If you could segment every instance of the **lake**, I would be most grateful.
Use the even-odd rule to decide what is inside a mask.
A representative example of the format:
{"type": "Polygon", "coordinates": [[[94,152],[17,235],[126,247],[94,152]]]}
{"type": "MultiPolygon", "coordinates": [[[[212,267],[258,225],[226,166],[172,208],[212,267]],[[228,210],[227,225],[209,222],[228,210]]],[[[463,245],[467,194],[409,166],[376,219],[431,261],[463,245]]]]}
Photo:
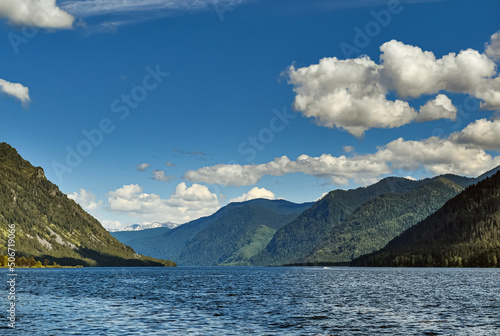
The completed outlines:
{"type": "Polygon", "coordinates": [[[178,267],[174,268],[94,268],[72,269],[18,269],[16,289],[18,297],[16,330],[6,329],[7,285],[3,291],[2,324],[0,334],[5,335],[251,335],[481,335],[500,335],[500,269],[406,269],[374,268],[334,268],[200,267],[178,267]]]}

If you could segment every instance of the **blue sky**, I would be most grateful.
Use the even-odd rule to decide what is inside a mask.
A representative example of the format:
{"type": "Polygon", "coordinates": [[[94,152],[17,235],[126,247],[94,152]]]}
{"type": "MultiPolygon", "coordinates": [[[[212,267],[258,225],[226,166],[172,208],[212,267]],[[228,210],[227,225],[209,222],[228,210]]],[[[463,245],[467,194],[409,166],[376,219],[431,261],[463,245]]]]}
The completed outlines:
{"type": "Polygon", "coordinates": [[[247,200],[255,197],[282,198],[296,202],[314,201],[330,190],[367,185],[389,175],[420,178],[449,173],[475,176],[500,164],[500,123],[496,116],[500,105],[500,82],[496,67],[500,58],[499,1],[289,1],[170,1],[41,1],[27,11],[20,11],[21,4],[32,1],[9,1],[0,5],[2,63],[0,109],[0,140],[14,146],[26,160],[44,168],[48,178],[111,229],[144,222],[183,222],[209,214],[233,200],[247,200]]]}

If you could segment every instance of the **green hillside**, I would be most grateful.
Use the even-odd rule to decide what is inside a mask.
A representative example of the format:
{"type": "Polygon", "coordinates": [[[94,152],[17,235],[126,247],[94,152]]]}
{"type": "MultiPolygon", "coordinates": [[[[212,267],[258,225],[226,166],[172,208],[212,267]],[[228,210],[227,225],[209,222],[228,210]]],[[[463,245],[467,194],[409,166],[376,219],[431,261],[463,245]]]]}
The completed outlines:
{"type": "Polygon", "coordinates": [[[439,177],[408,192],[399,194],[395,193],[390,193],[379,196],[363,204],[350,216],[345,221],[334,227],[317,247],[314,253],[307,257],[305,261],[309,263],[329,263],[348,262],[357,257],[378,250],[386,245],[389,241],[437,210],[448,200],[465,188],[443,177],[439,177]]]}
{"type": "Polygon", "coordinates": [[[202,231],[195,235],[174,259],[178,263],[182,265],[249,265],[248,261],[265,247],[279,228],[296,218],[302,212],[311,206],[311,203],[300,205],[280,200],[269,200],[259,199],[246,202],[229,204],[223,215],[211,223],[202,231]]]}
{"type": "Polygon", "coordinates": [[[173,260],[180,265],[249,265],[249,259],[262,250],[272,238],[277,230],[295,218],[312,205],[313,203],[297,204],[282,200],[272,200],[258,199],[240,203],[231,203],[210,216],[198,219],[182,225],[156,237],[139,238],[128,241],[130,245],[138,252],[160,258],[167,258],[173,260]]]}
{"type": "Polygon", "coordinates": [[[16,229],[15,237],[17,256],[32,257],[38,260],[47,260],[63,265],[104,266],[160,266],[165,265],[174,266],[173,262],[162,260],[157,260],[139,255],[131,248],[122,244],[108,233],[97,220],[88,214],[77,204],[61,192],[58,187],[46,179],[42,168],[33,166],[19,155],[15,149],[5,143],[0,143],[0,255],[7,253],[6,248],[9,225],[14,224],[16,229]]]}
{"type": "Polygon", "coordinates": [[[348,190],[336,190],[329,193],[296,219],[278,230],[267,247],[250,261],[255,265],[281,265],[307,262],[310,255],[317,251],[317,248],[331,232],[335,228],[345,221],[364,203],[378,196],[390,193],[401,194],[412,190],[429,181],[414,181],[402,178],[391,177],[386,178],[371,186],[348,190]]]}
{"type": "Polygon", "coordinates": [[[473,186],[469,187],[460,194],[449,201],[440,209],[390,242],[381,250],[354,260],[352,264],[358,266],[408,266],[463,267],[499,267],[500,253],[500,172],[473,186]]]}
{"type": "MultiPolygon", "coordinates": [[[[152,230],[151,233],[156,234],[153,236],[143,237],[140,231],[131,233],[133,236],[128,235],[126,244],[130,245],[133,249],[139,253],[163,259],[172,259],[182,251],[182,250],[196,234],[206,228],[209,224],[217,219],[222,211],[221,210],[210,216],[197,219],[165,232],[161,230],[152,230]]],[[[117,236],[117,239],[122,239],[122,236],[117,236]]]]}

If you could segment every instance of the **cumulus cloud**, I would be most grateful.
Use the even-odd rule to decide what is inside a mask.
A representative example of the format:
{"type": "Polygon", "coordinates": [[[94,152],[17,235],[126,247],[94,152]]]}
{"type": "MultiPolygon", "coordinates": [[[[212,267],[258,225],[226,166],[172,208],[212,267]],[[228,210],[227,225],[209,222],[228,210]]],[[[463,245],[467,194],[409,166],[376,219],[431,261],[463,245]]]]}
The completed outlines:
{"type": "Polygon", "coordinates": [[[105,228],[108,230],[113,230],[122,229],[123,227],[123,225],[117,220],[100,220],[100,222],[104,228],[105,228]]]}
{"type": "Polygon", "coordinates": [[[417,118],[417,113],[407,102],[400,100],[391,101],[386,98],[387,91],[383,86],[380,79],[381,66],[376,64],[368,56],[355,59],[341,60],[334,58],[323,58],[319,63],[305,68],[296,69],[292,65],[288,72],[290,84],[294,85],[294,90],[297,94],[294,103],[294,108],[307,117],[314,117],[317,123],[322,126],[343,128],[352,134],[358,137],[362,136],[367,129],[374,128],[395,128],[406,124],[417,118]]]}
{"type": "Polygon", "coordinates": [[[390,163],[392,169],[399,169],[409,171],[413,171],[419,169],[423,169],[435,175],[438,175],[450,173],[459,175],[476,176],[488,170],[500,165],[500,156],[494,157],[488,154],[482,149],[465,144],[455,143],[452,138],[444,139],[436,137],[432,137],[422,141],[406,141],[401,138],[393,141],[386,145],[373,155],[374,160],[386,162],[390,163]]]}
{"type": "MultiPolygon", "coordinates": [[[[500,109],[500,79],[497,74],[495,62],[487,55],[472,49],[463,50],[458,53],[450,53],[438,59],[432,52],[393,40],[381,45],[380,65],[366,56],[353,59],[324,58],[317,64],[297,69],[293,65],[287,70],[288,77],[295,93],[294,108],[305,116],[314,118],[319,126],[343,128],[357,137],[362,137],[366,130],[373,128],[395,128],[417,121],[429,121],[444,118],[454,119],[456,115],[456,109],[443,91],[472,95],[482,101],[481,107],[490,110],[500,109]],[[437,96],[422,107],[420,111],[416,111],[407,100],[437,94],[437,96]],[[392,100],[387,97],[394,92],[401,98],[392,100]]],[[[500,38],[495,34],[487,50],[489,55],[495,55],[496,45],[500,38]]]]}
{"type": "Polygon", "coordinates": [[[166,182],[172,180],[176,179],[175,178],[173,175],[167,176],[166,176],[164,171],[162,170],[154,170],[153,173],[153,180],[161,181],[162,182],[166,182]]]}
{"type": "Polygon", "coordinates": [[[450,173],[460,175],[477,176],[491,169],[500,165],[500,156],[493,157],[484,150],[491,149],[500,150],[500,121],[489,121],[483,119],[472,123],[460,132],[453,133],[446,139],[433,137],[420,141],[406,140],[400,138],[378,148],[375,153],[349,157],[343,156],[335,157],[328,154],[324,154],[318,157],[300,156],[294,161],[285,156],[263,164],[241,165],[217,165],[186,172],[185,178],[194,182],[214,183],[226,186],[237,186],[252,185],[258,182],[266,175],[279,176],[295,173],[300,173],[317,177],[329,179],[333,184],[342,185],[347,185],[351,180],[358,184],[365,185],[375,182],[385,175],[391,174],[396,170],[408,171],[423,170],[435,175],[450,173]]]}
{"type": "Polygon", "coordinates": [[[162,199],[159,195],[144,193],[143,188],[136,184],[126,185],[114,191],[108,193],[108,198],[109,210],[116,213],[127,214],[140,220],[145,221],[170,222],[175,223],[184,223],[205,216],[211,215],[220,208],[217,195],[209,191],[207,187],[201,185],[193,184],[190,188],[184,183],[180,183],[176,188],[174,193],[167,199],[162,199]]]}
{"type": "Polygon", "coordinates": [[[74,192],[67,195],[68,197],[69,198],[73,200],[77,203],[83,208],[88,211],[92,211],[96,210],[101,207],[102,203],[102,201],[97,201],[97,196],[89,190],[86,190],[82,188],[77,192],[74,192]]]}
{"type": "Polygon", "coordinates": [[[19,25],[34,26],[43,28],[67,29],[73,27],[74,17],[57,6],[55,0],[4,0],[0,2],[0,17],[7,18],[10,24],[19,25]]]}
{"type": "Polygon", "coordinates": [[[416,120],[420,122],[427,121],[442,119],[446,119],[455,120],[457,113],[457,108],[453,104],[451,100],[447,96],[443,94],[439,94],[434,100],[428,102],[420,108],[420,112],[416,120]]]}
{"type": "Polygon", "coordinates": [[[380,48],[382,53],[381,58],[384,76],[389,84],[389,88],[393,89],[402,96],[417,97],[426,94],[435,94],[442,90],[453,92],[474,94],[478,87],[485,79],[496,75],[495,63],[484,54],[472,49],[462,50],[459,54],[449,53],[438,60],[432,51],[424,51],[418,47],[407,45],[401,42],[393,40],[384,44],[380,48]]]}
{"type": "Polygon", "coordinates": [[[491,38],[490,43],[487,43],[485,47],[485,51],[488,56],[492,59],[496,61],[500,61],[500,32],[497,32],[491,36],[491,38]]]}
{"type": "Polygon", "coordinates": [[[349,153],[354,151],[355,149],[355,147],[351,146],[344,146],[343,149],[346,153],[349,153]]]}
{"type": "Polygon", "coordinates": [[[12,83],[2,79],[0,79],[0,92],[2,92],[15,98],[21,101],[22,105],[25,107],[30,103],[29,88],[26,87],[21,84],[17,83],[12,83]]]}
{"type": "Polygon", "coordinates": [[[476,147],[488,150],[496,150],[500,151],[500,120],[497,119],[492,121],[485,119],[480,119],[470,124],[460,132],[456,132],[451,135],[450,138],[453,142],[461,144],[476,146],[476,147]]]}
{"type": "Polygon", "coordinates": [[[148,163],[141,163],[136,166],[136,170],[139,171],[144,171],[150,167],[150,164],[148,163]]]}
{"type": "Polygon", "coordinates": [[[272,192],[264,188],[253,187],[248,193],[244,193],[244,194],[236,198],[230,200],[229,203],[234,202],[243,202],[255,199],[267,199],[274,200],[277,196],[272,192]]]}
{"type": "Polygon", "coordinates": [[[316,202],[322,199],[327,195],[328,195],[328,192],[323,193],[317,200],[316,198],[316,202]]]}
{"type": "Polygon", "coordinates": [[[328,154],[325,154],[319,157],[310,157],[306,155],[299,156],[295,161],[291,161],[287,156],[277,158],[273,161],[264,164],[254,165],[226,165],[222,164],[193,170],[187,172],[184,177],[188,180],[195,182],[215,183],[226,186],[243,186],[256,184],[262,177],[267,175],[278,176],[294,173],[302,173],[318,177],[330,178],[334,184],[347,184],[349,179],[353,179],[358,183],[365,184],[375,181],[378,176],[390,173],[390,167],[384,162],[379,162],[375,161],[369,156],[356,156],[348,159],[346,156],[335,157],[328,154]]]}

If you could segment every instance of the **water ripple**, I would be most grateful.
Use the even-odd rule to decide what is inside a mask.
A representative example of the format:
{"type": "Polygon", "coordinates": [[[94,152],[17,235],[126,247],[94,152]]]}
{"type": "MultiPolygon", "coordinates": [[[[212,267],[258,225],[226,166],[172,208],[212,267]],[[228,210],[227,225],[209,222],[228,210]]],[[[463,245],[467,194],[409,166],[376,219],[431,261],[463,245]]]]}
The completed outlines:
{"type": "MultiPolygon", "coordinates": [[[[216,267],[179,268],[104,268],[19,270],[16,334],[21,335],[157,335],[338,335],[500,335],[500,269],[377,269],[355,268],[274,268],[216,267]]],[[[5,322],[5,313],[3,308],[0,316],[5,322]]]]}

